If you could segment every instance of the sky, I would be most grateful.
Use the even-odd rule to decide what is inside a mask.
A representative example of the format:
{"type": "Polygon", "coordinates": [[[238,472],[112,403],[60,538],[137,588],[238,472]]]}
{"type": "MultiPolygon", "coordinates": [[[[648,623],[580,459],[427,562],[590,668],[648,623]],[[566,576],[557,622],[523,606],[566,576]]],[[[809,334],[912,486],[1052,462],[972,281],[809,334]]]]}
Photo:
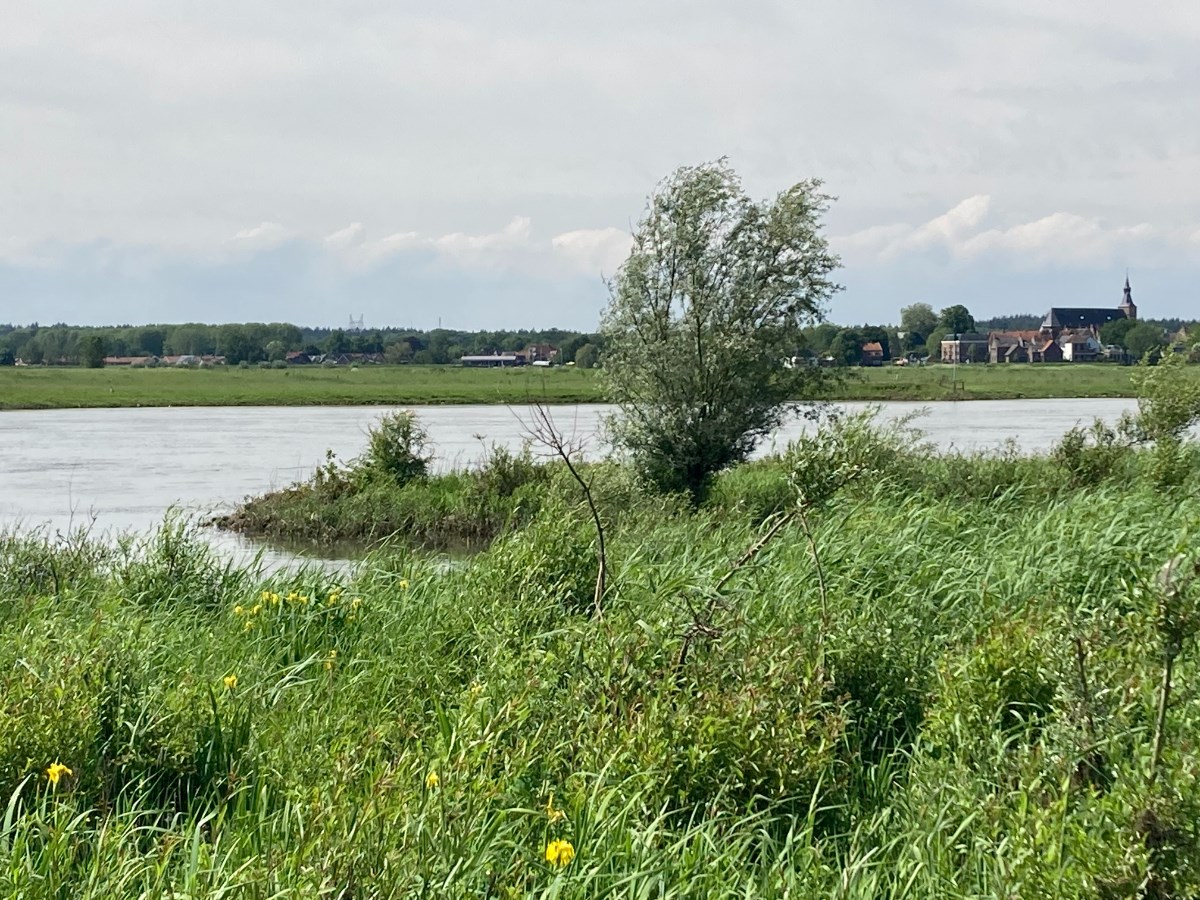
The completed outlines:
{"type": "Polygon", "coordinates": [[[815,176],[835,198],[824,228],[843,265],[828,317],[839,322],[895,322],[908,303],[966,304],[979,318],[1066,305],[1117,305],[1127,270],[1143,316],[1200,318],[1200,5],[1190,0],[1097,3],[1093,0],[853,0],[818,2],[455,0],[440,3],[373,0],[258,2],[219,0],[0,0],[0,322],[105,324],[186,321],[283,321],[335,327],[361,315],[367,326],[594,329],[649,192],[676,167],[728,156],[750,194],[761,199],[815,176]]]}

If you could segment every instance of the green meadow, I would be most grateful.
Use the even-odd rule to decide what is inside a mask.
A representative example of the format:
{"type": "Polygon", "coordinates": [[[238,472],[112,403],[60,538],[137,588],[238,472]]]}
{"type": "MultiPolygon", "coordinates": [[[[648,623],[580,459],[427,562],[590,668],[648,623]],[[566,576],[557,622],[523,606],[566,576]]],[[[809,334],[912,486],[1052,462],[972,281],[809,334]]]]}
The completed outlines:
{"type": "Polygon", "coordinates": [[[412,405],[427,404],[520,404],[536,398],[555,403],[597,402],[600,398],[594,372],[569,368],[468,369],[456,366],[374,366],[326,368],[301,366],[283,369],[219,367],[209,369],[149,368],[0,368],[0,409],[44,409],[86,407],[200,406],[412,405]]]}
{"type": "MultiPolygon", "coordinates": [[[[51,368],[0,368],[0,409],[33,409],[152,406],[240,406],[484,404],[518,404],[536,400],[553,403],[604,402],[599,372],[570,368],[470,369],[454,366],[365,366],[358,368],[243,369],[236,367],[207,369],[51,368]]],[[[842,370],[843,380],[828,393],[835,400],[880,400],[1005,399],[1069,397],[1133,397],[1130,368],[1106,364],[1012,365],[988,365],[865,368],[842,370]]]]}

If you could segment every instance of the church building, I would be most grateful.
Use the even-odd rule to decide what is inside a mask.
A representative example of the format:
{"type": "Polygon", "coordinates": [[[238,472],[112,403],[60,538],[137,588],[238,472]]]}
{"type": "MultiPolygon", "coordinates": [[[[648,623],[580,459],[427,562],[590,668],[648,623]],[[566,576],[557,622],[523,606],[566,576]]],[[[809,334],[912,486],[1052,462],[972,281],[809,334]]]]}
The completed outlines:
{"type": "Polygon", "coordinates": [[[1137,320],[1137,308],[1133,300],[1128,275],[1125,280],[1123,300],[1117,308],[1078,308],[1056,307],[1049,310],[1040,326],[1041,333],[1055,338],[1065,332],[1075,332],[1088,331],[1098,336],[1100,328],[1107,323],[1125,318],[1137,320]]]}

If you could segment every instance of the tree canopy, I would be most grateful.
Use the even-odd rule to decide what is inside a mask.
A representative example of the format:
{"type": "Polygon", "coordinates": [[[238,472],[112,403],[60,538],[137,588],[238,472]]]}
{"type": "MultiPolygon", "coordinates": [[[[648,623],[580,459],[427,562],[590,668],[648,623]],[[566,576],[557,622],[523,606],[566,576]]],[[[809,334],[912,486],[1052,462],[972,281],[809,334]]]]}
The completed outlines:
{"type": "Polygon", "coordinates": [[[969,310],[961,304],[957,304],[945,308],[940,312],[936,330],[946,333],[969,333],[975,330],[975,321],[969,310]]]}
{"type": "Polygon", "coordinates": [[[1134,356],[1140,358],[1148,353],[1165,345],[1165,336],[1162,329],[1145,322],[1138,322],[1126,332],[1124,347],[1134,356]]]}
{"type": "Polygon", "coordinates": [[[822,317],[825,304],[839,288],[830,278],[840,261],[829,250],[820,226],[831,199],[814,179],[795,184],[770,201],[754,202],[746,195],[733,169],[724,160],[678,170],[658,185],[635,231],[631,254],[616,275],[601,328],[606,340],[605,375],[610,396],[622,409],[612,424],[615,439],[630,452],[641,473],[662,490],[686,492],[697,500],[712,474],[748,455],[761,438],[781,423],[788,402],[803,395],[819,375],[818,369],[783,365],[804,343],[802,328],[822,317]]]}
{"type": "Polygon", "coordinates": [[[938,325],[939,318],[929,303],[917,302],[900,309],[900,329],[907,332],[914,332],[926,339],[938,325]]]}

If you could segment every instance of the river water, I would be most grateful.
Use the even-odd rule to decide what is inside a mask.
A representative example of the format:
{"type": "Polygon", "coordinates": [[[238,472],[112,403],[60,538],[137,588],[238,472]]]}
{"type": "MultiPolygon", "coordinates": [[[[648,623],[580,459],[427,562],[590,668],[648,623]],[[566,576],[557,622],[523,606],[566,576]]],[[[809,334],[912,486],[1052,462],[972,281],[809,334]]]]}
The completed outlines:
{"type": "MultiPolygon", "coordinates": [[[[328,449],[345,461],[363,451],[368,427],[385,411],[379,407],[180,408],[0,411],[0,530],[43,525],[56,531],[94,522],[93,533],[148,530],[159,524],[170,506],[190,515],[207,516],[232,509],[239,501],[307,477],[324,459],[328,449]]],[[[1136,401],[1109,399],[880,403],[885,419],[926,410],[917,423],[932,443],[944,450],[996,449],[1010,439],[1025,452],[1044,452],[1074,425],[1098,418],[1113,422],[1136,401]]],[[[479,459],[489,444],[520,448],[529,411],[520,407],[486,406],[413,407],[431,436],[440,468],[464,467],[479,459]]],[[[598,404],[553,409],[559,427],[586,440],[594,454],[604,451],[599,436],[601,421],[612,409],[598,404]]],[[[221,551],[238,557],[252,549],[237,536],[214,534],[211,538],[221,551]]],[[[808,425],[799,420],[783,427],[762,450],[781,449],[808,425]]],[[[268,556],[289,556],[274,550],[268,556]]]]}

